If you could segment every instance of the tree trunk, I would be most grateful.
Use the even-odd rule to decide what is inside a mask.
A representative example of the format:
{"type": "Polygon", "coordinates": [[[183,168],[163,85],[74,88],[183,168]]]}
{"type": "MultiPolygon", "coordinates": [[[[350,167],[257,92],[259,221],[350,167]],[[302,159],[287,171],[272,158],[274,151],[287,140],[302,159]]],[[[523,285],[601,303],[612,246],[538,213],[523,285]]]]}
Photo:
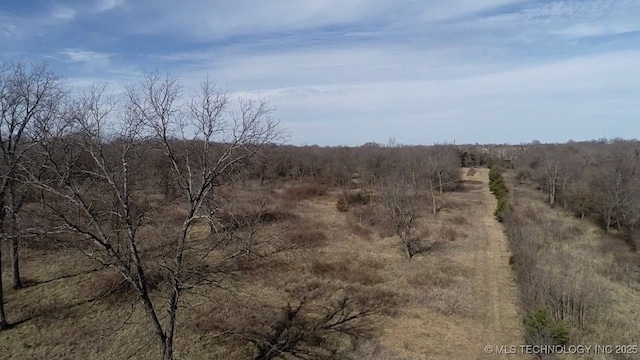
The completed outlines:
{"type": "Polygon", "coordinates": [[[172,350],[167,351],[166,340],[166,336],[163,330],[154,308],[153,304],[150,299],[146,290],[146,286],[143,284],[138,284],[142,286],[138,289],[139,293],[139,298],[147,315],[150,320],[156,337],[160,343],[160,348],[162,355],[162,360],[173,360],[172,355],[172,350]]]}
{"type": "Polygon", "coordinates": [[[17,191],[15,183],[12,180],[9,184],[9,202],[7,212],[8,227],[7,232],[11,237],[11,245],[10,252],[12,272],[11,276],[12,278],[12,289],[18,289],[22,287],[19,268],[19,246],[20,244],[18,236],[18,227],[16,214],[21,206],[16,195],[17,191]]]}
{"type": "Polygon", "coordinates": [[[603,224],[604,228],[605,229],[603,229],[606,235],[608,233],[611,225],[611,217],[609,216],[605,217],[603,224]]]}
{"type": "Polygon", "coordinates": [[[179,287],[178,280],[174,274],[172,281],[172,287],[173,287],[170,298],[167,311],[167,321],[165,329],[166,333],[166,336],[164,340],[164,345],[163,360],[173,360],[173,345],[175,334],[176,319],[177,315],[177,308],[180,291],[179,287]]]}
{"type": "Polygon", "coordinates": [[[555,196],[556,189],[555,178],[553,178],[549,180],[549,204],[552,208],[554,206],[555,200],[556,194],[555,196]]]}
{"type": "Polygon", "coordinates": [[[412,258],[412,254],[410,248],[409,242],[408,239],[404,239],[403,237],[403,243],[404,249],[407,259],[411,259],[412,258]]]}
{"type": "Polygon", "coordinates": [[[434,217],[437,213],[437,209],[435,195],[433,186],[433,182],[430,178],[429,182],[430,186],[430,192],[432,200],[432,205],[433,209],[432,209],[434,217]]]}
{"type": "Polygon", "coordinates": [[[40,190],[41,210],[44,212],[46,208],[45,207],[45,194],[43,189],[40,190]]]}
{"type": "MultiPolygon", "coordinates": [[[[5,312],[4,305],[2,277],[2,239],[0,239],[0,330],[3,330],[8,328],[8,321],[7,323],[5,312]]],[[[1,221],[0,219],[0,223],[1,225],[1,221]]]]}
{"type": "MultiPolygon", "coordinates": [[[[181,286],[179,278],[179,274],[181,273],[186,240],[188,235],[189,221],[186,221],[183,225],[181,236],[178,242],[176,250],[176,255],[174,259],[173,269],[171,277],[171,290],[169,296],[163,348],[163,360],[173,360],[173,349],[177,314],[179,298],[181,293],[181,286]]],[[[192,219],[195,213],[195,208],[192,208],[189,214],[189,219],[192,219]]]]}
{"type": "Polygon", "coordinates": [[[173,341],[166,338],[163,344],[162,348],[163,352],[162,356],[162,360],[174,360],[173,355],[173,341]]]}
{"type": "Polygon", "coordinates": [[[4,220],[6,213],[4,197],[4,193],[0,193],[0,256],[0,330],[8,329],[8,323],[6,317],[4,306],[4,299],[2,275],[2,268],[3,270],[2,261],[2,247],[5,239],[4,234],[4,220]]]}
{"type": "Polygon", "coordinates": [[[12,263],[12,289],[18,289],[22,288],[22,284],[20,276],[19,263],[19,239],[14,235],[11,241],[11,254],[10,252],[12,263]]]}

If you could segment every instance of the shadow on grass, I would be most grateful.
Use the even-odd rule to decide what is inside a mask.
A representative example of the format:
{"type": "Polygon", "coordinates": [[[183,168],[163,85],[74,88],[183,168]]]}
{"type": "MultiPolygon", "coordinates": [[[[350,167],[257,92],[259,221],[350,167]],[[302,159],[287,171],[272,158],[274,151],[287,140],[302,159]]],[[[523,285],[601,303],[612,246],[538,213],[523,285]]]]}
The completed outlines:
{"type": "Polygon", "coordinates": [[[26,288],[44,284],[50,283],[55,281],[68,279],[83,275],[89,274],[100,271],[106,269],[106,267],[99,267],[97,268],[91,269],[71,274],[64,275],[57,277],[45,280],[38,281],[31,279],[24,279],[22,283],[22,288],[26,288]]]}

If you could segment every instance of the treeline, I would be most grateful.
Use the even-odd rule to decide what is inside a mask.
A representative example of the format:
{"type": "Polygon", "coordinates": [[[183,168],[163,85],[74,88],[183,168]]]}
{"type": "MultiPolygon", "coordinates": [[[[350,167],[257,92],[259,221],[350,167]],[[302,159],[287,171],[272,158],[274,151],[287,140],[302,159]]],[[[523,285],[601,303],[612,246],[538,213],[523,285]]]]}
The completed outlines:
{"type": "Polygon", "coordinates": [[[573,143],[553,145],[534,145],[526,147],[510,165],[516,170],[516,181],[533,181],[545,193],[550,206],[560,206],[582,218],[588,218],[598,223],[605,232],[614,232],[623,237],[632,247],[637,248],[640,243],[640,142],[616,139],[608,141],[573,143]]]}
{"type": "Polygon", "coordinates": [[[433,180],[438,191],[454,188],[459,175],[459,151],[455,146],[447,145],[423,146],[385,146],[369,144],[360,147],[278,146],[272,150],[268,159],[258,159],[246,170],[251,177],[263,180],[276,179],[281,180],[316,181],[333,187],[347,186],[355,176],[367,184],[379,184],[390,175],[395,175],[400,172],[408,176],[419,177],[425,182],[433,180]]]}

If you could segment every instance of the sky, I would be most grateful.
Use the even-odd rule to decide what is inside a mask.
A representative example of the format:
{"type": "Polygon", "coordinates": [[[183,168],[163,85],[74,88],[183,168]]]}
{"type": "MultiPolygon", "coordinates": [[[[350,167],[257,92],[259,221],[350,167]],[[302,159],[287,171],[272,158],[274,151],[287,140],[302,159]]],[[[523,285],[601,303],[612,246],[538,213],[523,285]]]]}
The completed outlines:
{"type": "Polygon", "coordinates": [[[0,60],[46,61],[69,85],[80,89],[94,82],[108,82],[113,89],[139,80],[143,72],[158,69],[179,76],[188,93],[208,77],[237,96],[258,96],[270,102],[294,145],[359,145],[367,142],[413,144],[452,143],[523,143],[532,141],[557,142],[603,138],[640,138],[640,0],[579,0],[557,1],[527,0],[208,0],[32,0],[1,0],[0,5],[0,60]]]}

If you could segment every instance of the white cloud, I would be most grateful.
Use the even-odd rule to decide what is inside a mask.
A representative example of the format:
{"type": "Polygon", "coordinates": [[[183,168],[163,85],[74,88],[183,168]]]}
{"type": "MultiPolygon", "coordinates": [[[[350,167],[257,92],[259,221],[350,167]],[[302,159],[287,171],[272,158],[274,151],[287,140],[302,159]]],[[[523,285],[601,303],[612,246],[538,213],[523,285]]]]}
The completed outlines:
{"type": "Polygon", "coordinates": [[[570,38],[580,38],[594,36],[609,35],[622,34],[640,30],[640,24],[636,23],[634,24],[621,22],[623,23],[608,24],[594,23],[581,23],[569,26],[569,27],[557,30],[555,33],[570,38]]]}
{"type": "Polygon", "coordinates": [[[461,25],[475,28],[501,30],[513,29],[521,34],[534,33],[555,34],[573,38],[578,38],[599,35],[608,35],[640,30],[640,24],[637,20],[640,15],[640,2],[633,0],[621,0],[617,1],[601,0],[572,0],[568,1],[555,1],[547,3],[533,3],[525,5],[520,11],[504,13],[472,20],[461,25]]]}
{"type": "Polygon", "coordinates": [[[76,62],[91,62],[108,60],[110,54],[106,54],[97,52],[78,49],[69,49],[69,48],[59,52],[69,60],[67,61],[76,62]]]}
{"type": "Polygon", "coordinates": [[[218,1],[194,0],[189,2],[189,6],[176,6],[173,1],[152,1],[148,0],[131,3],[138,12],[144,12],[148,15],[143,23],[137,23],[129,29],[134,32],[149,33],[179,33],[199,39],[218,39],[238,35],[278,33],[366,23],[375,23],[403,27],[407,24],[415,26],[427,21],[445,20],[453,17],[466,15],[495,7],[520,2],[524,0],[488,0],[484,1],[466,0],[430,0],[420,1],[404,0],[398,1],[376,0],[313,0],[303,1],[293,0],[259,1],[252,0],[218,1]]]}
{"type": "Polygon", "coordinates": [[[121,6],[124,4],[124,0],[98,0],[98,2],[95,8],[95,11],[99,12],[103,12],[112,10],[121,6]]]}
{"type": "MultiPolygon", "coordinates": [[[[630,0],[555,0],[551,1],[515,0],[401,0],[393,2],[382,0],[285,0],[263,1],[249,0],[221,1],[192,0],[178,4],[167,0],[140,0],[123,4],[123,0],[95,0],[75,7],[75,19],[94,17],[99,26],[82,25],[90,40],[52,51],[75,85],[84,86],[94,78],[128,81],[139,76],[138,69],[151,70],[158,67],[182,76],[187,90],[193,90],[206,75],[240,95],[262,95],[278,108],[277,114],[293,131],[293,142],[343,143],[356,144],[367,141],[385,142],[390,135],[402,142],[459,141],[526,141],[536,138],[553,141],[552,137],[597,137],[603,132],[613,135],[638,132],[639,110],[634,104],[640,93],[636,80],[640,75],[638,42],[616,35],[640,30],[640,1],[630,0]],[[142,33],[148,46],[136,47],[134,40],[142,33]],[[156,54],[144,51],[155,46],[163,49],[156,54]],[[108,53],[89,50],[108,49],[108,53]]],[[[55,20],[38,25],[35,17],[22,26],[0,25],[0,32],[40,29],[43,39],[58,24],[72,29],[79,22],[55,20]]]]}
{"type": "Polygon", "coordinates": [[[575,58],[531,67],[464,78],[414,81],[384,81],[352,84],[281,88],[261,92],[277,106],[279,115],[292,130],[294,143],[357,144],[369,141],[386,141],[387,137],[394,136],[401,142],[425,143],[456,139],[461,142],[529,141],[535,137],[552,141],[565,140],[569,137],[580,138],[597,137],[602,132],[622,135],[633,130],[633,122],[640,114],[640,110],[634,104],[640,90],[635,80],[640,76],[640,70],[634,64],[640,63],[640,50],[610,54],[575,58]],[[565,123],[570,128],[558,133],[554,128],[563,128],[565,123]],[[602,121],[610,118],[613,113],[618,121],[602,121]]]}
{"type": "Polygon", "coordinates": [[[54,19],[60,20],[67,21],[71,20],[75,18],[77,14],[76,10],[70,7],[58,5],[59,6],[55,6],[51,13],[51,17],[54,19]]]}

